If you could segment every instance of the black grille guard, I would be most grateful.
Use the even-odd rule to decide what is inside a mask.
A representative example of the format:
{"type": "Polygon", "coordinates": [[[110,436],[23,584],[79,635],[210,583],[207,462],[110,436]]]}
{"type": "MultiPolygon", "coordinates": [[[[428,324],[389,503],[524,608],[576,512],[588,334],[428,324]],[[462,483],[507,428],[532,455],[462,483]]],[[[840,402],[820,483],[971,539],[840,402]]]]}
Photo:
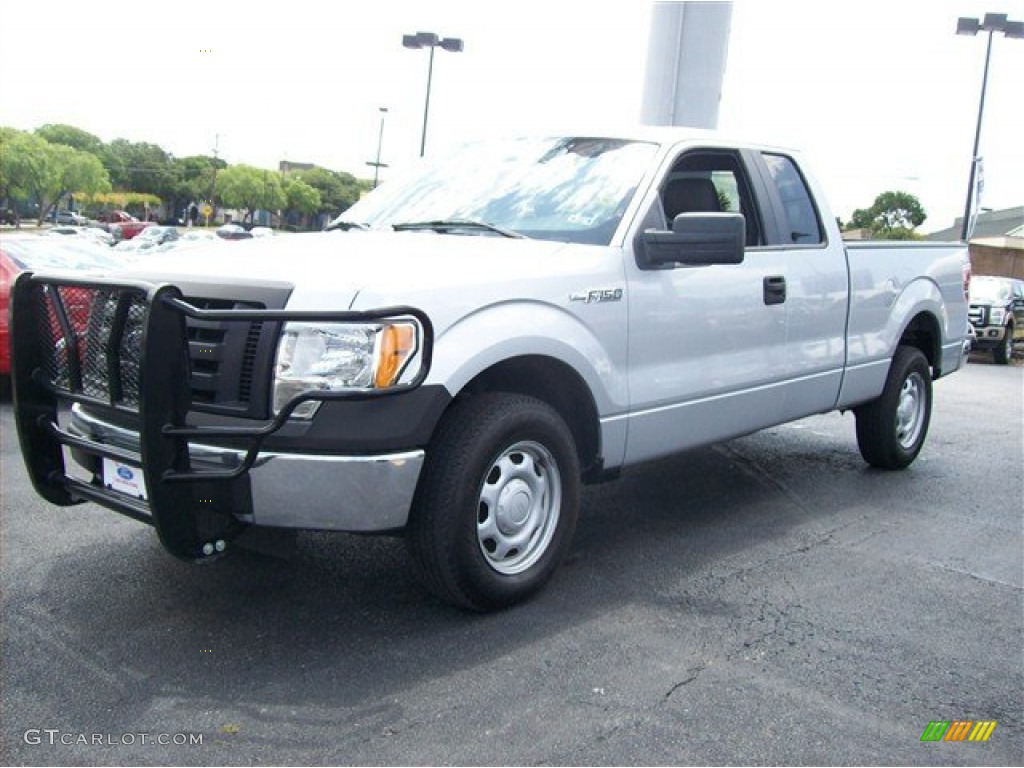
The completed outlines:
{"type": "Polygon", "coordinates": [[[421,386],[429,372],[434,332],[426,313],[411,307],[399,306],[364,312],[342,311],[325,312],[254,309],[201,310],[188,303],[175,285],[104,279],[77,279],[62,275],[23,272],[14,281],[11,298],[12,380],[16,422],[24,460],[35,489],[46,500],[60,507],[91,501],[154,526],[164,547],[179,558],[203,561],[221,552],[224,543],[245,528],[235,513],[251,511],[248,476],[265,439],[282,428],[295,408],[307,400],[364,400],[400,395],[421,386]],[[410,381],[384,390],[306,391],[289,401],[275,417],[254,426],[193,426],[186,421],[192,405],[186,318],[223,322],[374,322],[389,319],[415,319],[421,330],[418,350],[409,359],[419,358],[419,369],[410,381]],[[105,413],[138,419],[141,453],[75,436],[59,426],[59,412],[78,402],[101,415],[105,413]],[[62,447],[142,468],[148,498],[136,498],[105,486],[94,477],[92,483],[68,475],[62,447]],[[228,441],[246,455],[238,466],[223,470],[191,467],[189,440],[228,441]],[[89,296],[89,323],[95,323],[99,296],[112,307],[92,356],[83,364],[83,344],[97,343],[75,328],[71,302],[89,296]],[[94,385],[97,367],[104,387],[94,385]]]}

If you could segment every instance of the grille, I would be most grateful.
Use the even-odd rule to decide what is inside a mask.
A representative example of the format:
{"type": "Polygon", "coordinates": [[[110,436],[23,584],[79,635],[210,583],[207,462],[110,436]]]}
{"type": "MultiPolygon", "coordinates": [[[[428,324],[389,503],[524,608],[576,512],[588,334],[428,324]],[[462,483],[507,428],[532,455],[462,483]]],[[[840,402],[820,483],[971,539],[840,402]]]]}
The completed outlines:
{"type": "MultiPolygon", "coordinates": [[[[188,319],[187,326],[193,403],[201,410],[250,411],[253,405],[254,379],[265,324],[261,322],[230,322],[188,319]]],[[[228,310],[263,309],[262,305],[250,302],[196,297],[187,297],[186,301],[199,309],[214,310],[228,310]]]]}
{"type": "Polygon", "coordinates": [[[137,408],[139,401],[140,366],[142,328],[146,310],[145,298],[141,294],[124,291],[113,292],[81,287],[49,285],[42,288],[42,300],[36,303],[39,314],[36,325],[39,341],[44,353],[41,357],[43,372],[56,388],[100,399],[115,405],[137,408]]]}
{"type": "Polygon", "coordinates": [[[93,310],[88,317],[81,358],[82,364],[82,392],[89,396],[107,400],[113,404],[138,408],[143,331],[146,307],[144,298],[140,295],[122,292],[95,291],[92,304],[93,310]]]}
{"type": "Polygon", "coordinates": [[[986,325],[986,307],[979,305],[969,305],[968,318],[971,323],[976,326],[982,326],[986,325]]]}
{"type": "MultiPolygon", "coordinates": [[[[140,401],[140,378],[143,330],[147,313],[144,294],[127,290],[44,285],[42,300],[35,303],[38,314],[36,326],[42,351],[41,370],[54,387],[120,406],[137,409],[140,401]]],[[[267,386],[256,379],[270,365],[278,324],[273,322],[200,320],[186,317],[186,325],[192,406],[196,410],[259,418],[265,418],[267,386]]],[[[241,310],[264,309],[263,303],[216,298],[188,297],[184,300],[201,310],[241,310]]]]}

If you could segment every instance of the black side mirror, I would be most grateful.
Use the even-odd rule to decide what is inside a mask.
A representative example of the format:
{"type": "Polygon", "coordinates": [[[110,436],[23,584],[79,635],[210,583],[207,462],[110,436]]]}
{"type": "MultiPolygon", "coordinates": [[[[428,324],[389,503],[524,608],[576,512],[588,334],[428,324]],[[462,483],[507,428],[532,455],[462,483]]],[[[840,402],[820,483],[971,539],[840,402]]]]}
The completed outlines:
{"type": "Polygon", "coordinates": [[[638,265],[643,269],[654,269],[667,267],[677,264],[692,266],[704,266],[718,264],[738,264],[744,261],[745,235],[745,217],[738,213],[680,213],[673,221],[671,231],[645,230],[641,235],[637,251],[638,265]]]}

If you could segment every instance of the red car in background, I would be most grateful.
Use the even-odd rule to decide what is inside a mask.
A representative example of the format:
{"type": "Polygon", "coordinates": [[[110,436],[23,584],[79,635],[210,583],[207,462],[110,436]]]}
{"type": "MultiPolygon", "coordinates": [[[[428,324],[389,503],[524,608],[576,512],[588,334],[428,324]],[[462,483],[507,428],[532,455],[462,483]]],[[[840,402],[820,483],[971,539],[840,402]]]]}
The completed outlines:
{"type": "Polygon", "coordinates": [[[64,271],[92,274],[104,274],[124,265],[123,260],[115,256],[108,247],[88,242],[72,241],[62,238],[46,237],[34,234],[16,235],[4,235],[0,237],[0,392],[6,397],[9,391],[11,354],[8,322],[11,286],[19,273],[26,270],[64,271]]]}
{"type": "Polygon", "coordinates": [[[97,216],[96,220],[104,224],[109,232],[114,236],[115,240],[128,240],[133,238],[146,228],[153,225],[153,222],[141,221],[127,212],[114,210],[115,211],[104,211],[97,216]]]}

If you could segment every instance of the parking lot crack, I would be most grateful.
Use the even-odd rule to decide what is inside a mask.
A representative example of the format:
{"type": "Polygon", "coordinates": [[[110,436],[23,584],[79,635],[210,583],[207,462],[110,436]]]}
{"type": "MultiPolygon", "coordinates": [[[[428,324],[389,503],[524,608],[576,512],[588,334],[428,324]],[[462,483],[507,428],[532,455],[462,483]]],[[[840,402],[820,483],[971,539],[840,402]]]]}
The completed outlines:
{"type": "Polygon", "coordinates": [[[662,699],[662,703],[666,702],[672,697],[675,692],[684,687],[697,680],[700,675],[706,668],[704,665],[687,670],[687,677],[680,681],[673,684],[665,694],[662,699]]]}

